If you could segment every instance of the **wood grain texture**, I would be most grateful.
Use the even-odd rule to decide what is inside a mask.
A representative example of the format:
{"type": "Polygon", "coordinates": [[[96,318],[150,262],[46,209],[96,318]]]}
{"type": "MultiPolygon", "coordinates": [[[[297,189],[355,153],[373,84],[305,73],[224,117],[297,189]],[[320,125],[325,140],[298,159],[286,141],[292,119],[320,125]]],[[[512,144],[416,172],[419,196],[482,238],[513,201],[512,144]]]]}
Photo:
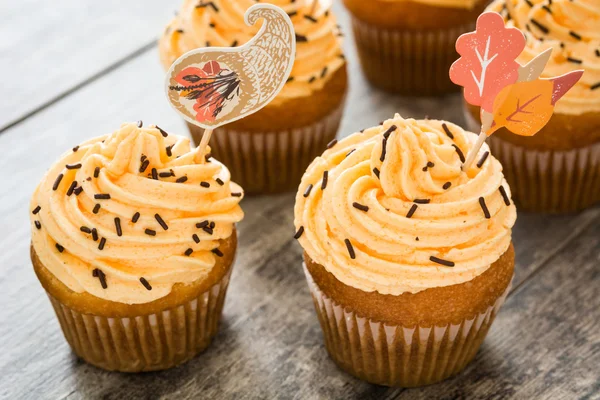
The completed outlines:
{"type": "MultiPolygon", "coordinates": [[[[212,398],[235,399],[275,398],[290,399],[345,398],[375,399],[400,398],[540,398],[544,399],[599,398],[599,315],[600,207],[577,215],[554,217],[520,213],[513,236],[518,256],[513,290],[475,361],[458,377],[427,388],[406,390],[373,386],[357,380],[339,370],[328,357],[301,267],[301,249],[292,238],[294,194],[248,198],[242,204],[247,217],[239,224],[240,244],[220,333],[208,351],[186,364],[165,372],[131,375],[105,372],[78,361],[68,349],[50,305],[33,272],[28,256],[30,230],[27,201],[48,166],[64,151],[86,139],[112,131],[122,122],[142,119],[146,125],[154,123],[173,133],[186,133],[184,122],[169,107],[162,90],[163,73],[154,48],[85,86],[0,135],[0,147],[6,151],[0,161],[0,175],[5,188],[0,194],[0,257],[2,264],[0,271],[0,399],[81,399],[212,398]]],[[[403,116],[441,118],[462,123],[459,95],[435,99],[412,99],[384,94],[367,86],[358,67],[351,40],[346,43],[352,85],[340,136],[375,124],[399,111],[403,116]]],[[[347,16],[335,5],[343,26],[347,26],[347,16]]]]}
{"type": "Polygon", "coordinates": [[[3,78],[1,89],[4,95],[0,103],[0,131],[8,125],[64,95],[102,71],[109,70],[121,61],[153,47],[154,43],[176,8],[178,4],[157,0],[106,0],[101,2],[73,0],[50,1],[30,0],[8,0],[3,2],[0,12],[3,18],[0,27],[0,73],[3,78]]]}

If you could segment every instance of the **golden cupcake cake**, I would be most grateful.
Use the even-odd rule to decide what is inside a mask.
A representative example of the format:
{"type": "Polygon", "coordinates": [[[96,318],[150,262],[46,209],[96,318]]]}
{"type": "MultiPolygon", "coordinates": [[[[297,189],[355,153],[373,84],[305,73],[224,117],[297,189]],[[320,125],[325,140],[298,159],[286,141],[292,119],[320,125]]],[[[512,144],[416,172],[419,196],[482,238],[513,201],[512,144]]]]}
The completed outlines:
{"type": "MultiPolygon", "coordinates": [[[[244,187],[247,193],[270,193],[296,189],[305,168],[336,135],[341,119],[347,87],[346,63],[341,48],[341,35],[334,15],[322,2],[318,2],[313,10],[313,0],[272,0],[264,2],[280,6],[291,17],[296,33],[296,58],[290,77],[277,97],[264,108],[255,114],[217,129],[211,139],[211,145],[214,156],[229,166],[233,179],[244,187]]],[[[244,12],[256,2],[252,0],[219,0],[207,1],[185,0],[178,14],[167,27],[159,42],[160,59],[166,70],[177,58],[190,50],[206,47],[236,47],[249,41],[257,32],[261,25],[247,26],[244,21],[244,12]]],[[[188,123],[194,142],[199,143],[203,129],[188,123]]],[[[258,57],[266,51],[258,49],[254,54],[258,57]]]]}
{"type": "MultiPolygon", "coordinates": [[[[521,65],[525,65],[544,50],[552,48],[552,55],[541,77],[555,77],[579,68],[584,70],[582,78],[555,105],[555,112],[549,122],[535,137],[520,137],[501,127],[489,140],[490,146],[504,167],[506,178],[512,188],[517,205],[524,210],[557,213],[575,212],[600,202],[600,23],[600,3],[593,0],[496,0],[487,9],[498,12],[505,18],[507,27],[515,27],[522,30],[526,38],[526,47],[517,60],[521,65]]],[[[467,123],[472,130],[478,129],[479,108],[465,104],[467,123]]]]}
{"type": "Polygon", "coordinates": [[[460,34],[473,30],[477,18],[488,3],[488,0],[343,0],[345,5],[352,15],[352,21],[355,41],[364,74],[373,85],[388,91],[408,95],[436,95],[459,90],[448,78],[448,69],[458,56],[455,50],[455,43],[460,34]]]}
{"type": "Polygon", "coordinates": [[[410,387],[434,383],[457,373],[465,367],[475,355],[506,296],[513,275],[514,251],[511,242],[511,230],[517,216],[500,164],[483,145],[477,164],[463,171],[464,156],[474,144],[476,136],[451,123],[442,121],[405,119],[397,115],[381,125],[351,135],[327,150],[310,165],[303,178],[296,198],[295,213],[296,238],[304,250],[305,271],[329,354],[340,367],[358,378],[377,384],[410,387]]]}
{"type": "Polygon", "coordinates": [[[215,159],[198,158],[195,150],[190,148],[189,139],[170,134],[157,127],[145,127],[139,122],[125,124],[111,134],[92,139],[68,151],[50,168],[33,194],[30,205],[32,230],[31,257],[35,271],[53,306],[65,336],[75,353],[89,363],[104,369],[131,372],[165,369],[186,361],[207,347],[217,331],[237,245],[235,225],[244,216],[239,204],[243,195],[241,187],[231,181],[227,168],[215,159]]]}

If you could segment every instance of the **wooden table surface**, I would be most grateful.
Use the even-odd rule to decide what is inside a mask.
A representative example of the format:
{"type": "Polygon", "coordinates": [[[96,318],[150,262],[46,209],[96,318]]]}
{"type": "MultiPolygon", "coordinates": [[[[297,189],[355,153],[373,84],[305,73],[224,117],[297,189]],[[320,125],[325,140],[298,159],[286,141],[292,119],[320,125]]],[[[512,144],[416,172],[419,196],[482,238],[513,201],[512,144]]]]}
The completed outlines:
{"type": "MultiPolygon", "coordinates": [[[[35,277],[29,258],[30,225],[28,211],[29,197],[46,170],[62,152],[89,138],[111,132],[125,121],[143,120],[147,124],[155,123],[169,131],[187,135],[184,124],[168,104],[162,90],[163,71],[158,61],[156,38],[175,11],[178,1],[143,0],[61,1],[22,0],[3,3],[0,13],[0,71],[2,75],[0,108],[0,172],[4,189],[0,193],[1,226],[0,233],[0,399],[81,399],[205,398],[210,399],[276,398],[289,399],[335,398],[386,399],[392,398],[553,399],[600,399],[600,207],[570,216],[548,216],[520,213],[513,233],[517,254],[516,272],[511,293],[475,360],[457,377],[432,386],[416,389],[387,388],[364,383],[340,371],[328,357],[301,266],[301,250],[293,238],[293,194],[247,198],[242,203],[247,217],[239,224],[240,245],[219,334],[208,350],[185,365],[163,372],[132,375],[106,372],[77,360],[69,349],[46,295],[35,277]]],[[[459,94],[435,99],[404,98],[379,92],[366,84],[358,67],[347,15],[339,3],[333,6],[348,37],[345,45],[350,67],[351,87],[340,137],[400,113],[404,116],[440,118],[463,124],[459,94]]]]}

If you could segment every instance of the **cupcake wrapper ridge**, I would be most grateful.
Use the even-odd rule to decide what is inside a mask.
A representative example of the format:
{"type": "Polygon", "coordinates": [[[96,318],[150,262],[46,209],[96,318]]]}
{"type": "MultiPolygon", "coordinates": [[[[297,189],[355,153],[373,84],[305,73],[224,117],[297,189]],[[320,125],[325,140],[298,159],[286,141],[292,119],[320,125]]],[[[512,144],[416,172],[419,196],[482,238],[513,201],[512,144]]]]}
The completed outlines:
{"type": "Polygon", "coordinates": [[[360,316],[351,310],[347,310],[332,300],[319,289],[304,264],[304,270],[324,336],[325,345],[331,357],[338,366],[354,376],[371,383],[390,386],[412,387],[427,385],[440,381],[458,373],[473,359],[485,337],[487,332],[510,289],[510,284],[502,295],[484,312],[471,319],[467,319],[460,323],[434,327],[414,326],[410,327],[390,325],[360,316]]]}
{"type": "MultiPolygon", "coordinates": [[[[539,150],[527,148],[515,145],[493,134],[488,140],[492,153],[503,165],[503,173],[511,189],[512,196],[519,208],[523,210],[550,213],[568,213],[580,211],[600,202],[600,143],[565,151],[539,150]]],[[[469,112],[464,111],[468,129],[476,132],[481,128],[469,112]]]]}
{"type": "Polygon", "coordinates": [[[167,369],[187,361],[205,349],[217,333],[231,272],[231,269],[222,279],[210,289],[192,300],[173,308],[154,314],[131,317],[126,318],[122,317],[110,318],[102,316],[82,314],[66,306],[48,293],[66,339],[76,354],[88,363],[104,369],[125,372],[135,372],[167,369]]]}
{"type": "MultiPolygon", "coordinates": [[[[342,101],[338,108],[320,120],[310,125],[300,128],[280,131],[248,132],[234,130],[227,127],[217,128],[212,136],[210,145],[213,157],[229,167],[233,181],[241,185],[248,194],[270,193],[278,193],[297,189],[303,174],[310,163],[325,150],[327,144],[335,138],[340,125],[345,101],[342,101]]],[[[203,130],[195,125],[187,124],[196,143],[199,143],[203,130]]]]}
{"type": "Polygon", "coordinates": [[[460,88],[449,80],[448,71],[452,63],[459,57],[455,50],[456,39],[462,34],[474,30],[475,23],[464,24],[450,29],[433,31],[409,31],[382,29],[367,23],[353,16],[352,21],[354,35],[363,71],[367,78],[373,85],[388,91],[409,95],[432,95],[456,91],[460,88]]]}

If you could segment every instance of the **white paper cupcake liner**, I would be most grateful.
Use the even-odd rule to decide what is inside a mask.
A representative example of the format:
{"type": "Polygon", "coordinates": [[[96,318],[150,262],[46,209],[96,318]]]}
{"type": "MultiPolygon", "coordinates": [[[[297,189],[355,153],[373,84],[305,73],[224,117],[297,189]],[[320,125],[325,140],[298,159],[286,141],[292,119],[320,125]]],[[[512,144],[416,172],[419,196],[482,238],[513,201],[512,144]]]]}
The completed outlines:
{"type": "Polygon", "coordinates": [[[372,383],[390,386],[412,387],[435,383],[458,373],[473,359],[497,313],[510,290],[510,285],[494,304],[484,312],[459,324],[428,327],[418,325],[410,327],[389,325],[358,315],[352,311],[348,311],[328,297],[319,289],[304,264],[304,270],[323,332],[326,347],[331,357],[342,369],[359,378],[372,383]]]}
{"type": "MultiPolygon", "coordinates": [[[[276,193],[297,189],[303,174],[310,163],[325,150],[328,143],[335,138],[340,125],[345,101],[342,101],[338,108],[323,118],[309,125],[300,128],[277,131],[251,132],[239,131],[226,127],[217,128],[212,135],[210,145],[213,156],[229,168],[233,180],[243,187],[246,193],[254,194],[259,193],[276,193]]],[[[203,132],[200,128],[188,124],[195,141],[198,142],[203,132]]]]}
{"type": "Polygon", "coordinates": [[[383,29],[367,23],[353,16],[352,21],[354,36],[363,70],[368,80],[374,85],[386,90],[403,94],[422,95],[431,95],[454,91],[458,91],[459,87],[450,81],[448,73],[451,64],[459,57],[455,50],[456,39],[462,34],[474,30],[475,21],[445,30],[407,31],[383,29]]]}
{"type": "Polygon", "coordinates": [[[177,307],[154,314],[126,318],[122,317],[110,318],[102,316],[82,314],[66,306],[48,293],[66,339],[76,354],[87,362],[100,368],[125,372],[135,372],[167,369],[190,359],[206,348],[217,333],[231,271],[231,269],[222,279],[209,290],[190,301],[177,307]]]}
{"type": "MultiPolygon", "coordinates": [[[[503,164],[503,173],[511,189],[513,199],[522,210],[552,213],[567,213],[579,211],[600,202],[600,143],[565,151],[539,150],[522,147],[511,143],[493,134],[487,140],[494,156],[503,164]]],[[[467,122],[467,128],[473,132],[477,132],[481,129],[478,123],[464,106],[464,115],[467,122]]]]}

